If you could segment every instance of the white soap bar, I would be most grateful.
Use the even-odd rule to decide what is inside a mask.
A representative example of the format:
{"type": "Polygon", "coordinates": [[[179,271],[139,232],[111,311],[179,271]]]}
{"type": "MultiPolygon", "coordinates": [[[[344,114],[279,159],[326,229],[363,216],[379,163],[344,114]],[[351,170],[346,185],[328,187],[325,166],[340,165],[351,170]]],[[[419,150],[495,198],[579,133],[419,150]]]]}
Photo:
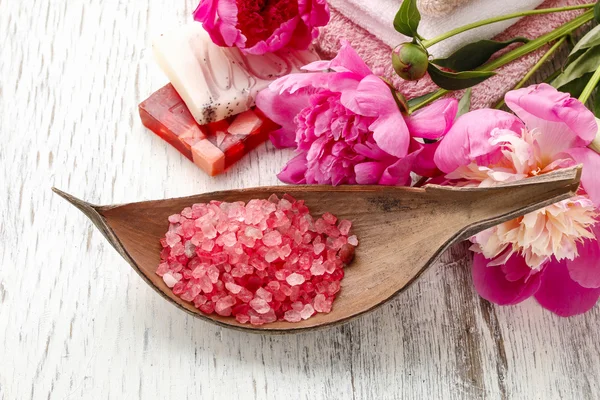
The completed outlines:
{"type": "Polygon", "coordinates": [[[302,66],[319,59],[313,48],[303,51],[283,49],[277,52],[263,55],[248,55],[241,52],[236,48],[223,48],[214,44],[199,22],[194,22],[162,35],[153,42],[153,50],[157,62],[187,106],[193,116],[200,125],[221,120],[249,109],[253,106],[256,94],[267,86],[274,80],[290,73],[299,72],[302,66]]]}

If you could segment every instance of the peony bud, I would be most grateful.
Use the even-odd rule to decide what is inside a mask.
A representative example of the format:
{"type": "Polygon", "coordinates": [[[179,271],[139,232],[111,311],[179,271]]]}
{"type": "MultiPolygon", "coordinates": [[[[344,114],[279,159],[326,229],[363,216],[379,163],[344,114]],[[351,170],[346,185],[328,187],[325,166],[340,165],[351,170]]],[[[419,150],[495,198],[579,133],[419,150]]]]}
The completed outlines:
{"type": "Polygon", "coordinates": [[[392,53],[392,62],[395,72],[403,79],[411,81],[420,79],[425,75],[428,65],[428,55],[422,47],[412,43],[404,43],[395,48],[392,53]]]}

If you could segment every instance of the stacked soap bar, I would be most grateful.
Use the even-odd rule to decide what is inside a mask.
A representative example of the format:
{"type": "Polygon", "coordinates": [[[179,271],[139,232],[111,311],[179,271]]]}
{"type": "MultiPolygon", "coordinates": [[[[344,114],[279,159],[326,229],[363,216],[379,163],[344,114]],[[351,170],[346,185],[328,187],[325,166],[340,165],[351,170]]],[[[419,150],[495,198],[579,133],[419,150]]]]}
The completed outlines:
{"type": "Polygon", "coordinates": [[[182,99],[172,85],[168,84],[153,94],[138,106],[142,121],[145,126],[173,146],[208,174],[213,176],[222,172],[268,138],[269,133],[279,127],[261,113],[259,109],[253,108],[223,120],[203,125],[198,125],[182,99]]]}
{"type": "Polygon", "coordinates": [[[236,48],[223,48],[214,44],[200,23],[194,22],[160,36],[153,42],[153,49],[156,61],[176,90],[199,125],[203,125],[224,119],[250,109],[254,104],[254,100],[257,93],[268,86],[273,80],[291,73],[300,72],[302,66],[319,59],[315,51],[311,49],[302,51],[286,49],[263,55],[250,55],[242,53],[236,48]]]}

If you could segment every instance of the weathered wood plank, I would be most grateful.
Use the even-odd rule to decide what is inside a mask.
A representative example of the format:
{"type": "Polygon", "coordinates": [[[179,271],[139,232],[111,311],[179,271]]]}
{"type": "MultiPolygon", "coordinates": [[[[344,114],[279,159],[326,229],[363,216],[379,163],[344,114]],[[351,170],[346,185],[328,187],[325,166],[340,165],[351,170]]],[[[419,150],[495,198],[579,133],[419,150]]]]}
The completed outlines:
{"type": "Polygon", "coordinates": [[[292,336],[263,337],[217,328],[178,311],[148,288],[83,216],[48,190],[52,184],[94,202],[105,204],[188,195],[208,190],[277,184],[275,174],[291,155],[264,145],[224,176],[209,178],[163,142],[144,130],[136,115],[136,104],[165,81],[152,62],[148,46],[151,37],[166,26],[184,22],[196,4],[159,1],[86,0],[18,1],[0,0],[0,131],[3,140],[0,149],[0,222],[0,399],[156,398],[343,399],[466,399],[595,399],[600,391],[599,310],[566,321],[542,310],[532,301],[517,307],[500,308],[481,301],[472,289],[464,248],[456,250],[455,263],[433,267],[413,286],[393,302],[350,324],[328,330],[292,336]]]}

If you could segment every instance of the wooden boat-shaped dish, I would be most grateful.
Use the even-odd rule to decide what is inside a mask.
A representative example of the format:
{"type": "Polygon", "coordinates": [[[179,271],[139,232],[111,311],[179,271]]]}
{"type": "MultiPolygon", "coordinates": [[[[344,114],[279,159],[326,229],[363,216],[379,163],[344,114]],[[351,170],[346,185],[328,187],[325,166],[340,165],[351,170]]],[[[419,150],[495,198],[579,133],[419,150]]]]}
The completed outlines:
{"type": "Polygon", "coordinates": [[[487,189],[432,186],[421,188],[371,186],[288,186],[264,187],[216,192],[181,198],[106,206],[91,205],[57,189],[52,189],[88,216],[110,243],[148,284],[167,300],[183,310],[197,317],[226,327],[261,332],[296,332],[345,322],[382,304],[407,287],[450,246],[488,228],[574,195],[578,189],[581,170],[579,166],[512,183],[487,189]],[[203,314],[191,304],[174,295],[155,272],[160,260],[160,239],[168,229],[167,217],[192,204],[213,200],[228,201],[248,201],[254,198],[267,198],[273,193],[281,196],[286,193],[305,201],[314,216],[319,216],[328,211],[340,218],[353,221],[353,232],[360,239],[354,262],[346,268],[341,290],[333,305],[332,313],[320,313],[306,320],[296,323],[280,321],[259,326],[238,323],[234,318],[203,314]]]}

